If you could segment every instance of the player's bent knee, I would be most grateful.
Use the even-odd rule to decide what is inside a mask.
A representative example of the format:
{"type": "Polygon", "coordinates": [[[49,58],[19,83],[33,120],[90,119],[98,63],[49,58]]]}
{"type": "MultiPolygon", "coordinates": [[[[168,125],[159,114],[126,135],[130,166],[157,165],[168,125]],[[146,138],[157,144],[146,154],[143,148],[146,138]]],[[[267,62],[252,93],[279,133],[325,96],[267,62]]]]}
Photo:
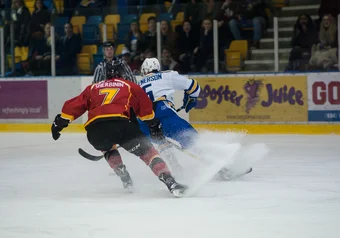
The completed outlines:
{"type": "Polygon", "coordinates": [[[123,145],[122,146],[124,149],[133,154],[139,157],[145,154],[153,146],[146,137],[143,136],[142,138],[134,139],[123,145]]]}

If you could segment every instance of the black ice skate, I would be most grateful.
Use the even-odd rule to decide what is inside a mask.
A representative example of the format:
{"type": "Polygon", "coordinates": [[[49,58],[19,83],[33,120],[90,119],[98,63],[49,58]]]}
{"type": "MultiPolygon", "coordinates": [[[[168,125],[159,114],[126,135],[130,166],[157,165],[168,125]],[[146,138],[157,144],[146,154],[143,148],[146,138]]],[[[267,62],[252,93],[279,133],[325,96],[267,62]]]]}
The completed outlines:
{"type": "Polygon", "coordinates": [[[187,189],[188,189],[188,187],[184,185],[182,185],[176,182],[174,178],[173,178],[171,174],[167,174],[164,173],[160,174],[159,179],[161,181],[165,184],[171,193],[176,197],[182,197],[187,189]]]}
{"type": "Polygon", "coordinates": [[[226,168],[222,168],[219,172],[220,177],[224,180],[227,181],[240,177],[249,173],[252,172],[252,168],[248,169],[247,171],[240,173],[235,173],[231,170],[229,170],[226,168]]]}
{"type": "Polygon", "coordinates": [[[126,166],[122,164],[123,165],[120,165],[115,169],[114,170],[116,174],[120,177],[123,184],[124,189],[129,190],[127,191],[132,192],[133,187],[133,183],[129,173],[126,168],[126,166]]]}

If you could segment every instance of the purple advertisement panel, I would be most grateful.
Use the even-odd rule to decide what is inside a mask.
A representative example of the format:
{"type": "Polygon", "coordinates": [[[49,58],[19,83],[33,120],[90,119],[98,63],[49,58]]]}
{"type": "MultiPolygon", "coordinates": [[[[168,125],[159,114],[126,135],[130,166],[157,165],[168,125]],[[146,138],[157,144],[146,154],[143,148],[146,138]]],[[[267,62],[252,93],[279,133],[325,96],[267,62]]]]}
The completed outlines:
{"type": "Polygon", "coordinates": [[[47,81],[0,81],[0,119],[44,119],[48,118],[48,96],[47,81]]]}

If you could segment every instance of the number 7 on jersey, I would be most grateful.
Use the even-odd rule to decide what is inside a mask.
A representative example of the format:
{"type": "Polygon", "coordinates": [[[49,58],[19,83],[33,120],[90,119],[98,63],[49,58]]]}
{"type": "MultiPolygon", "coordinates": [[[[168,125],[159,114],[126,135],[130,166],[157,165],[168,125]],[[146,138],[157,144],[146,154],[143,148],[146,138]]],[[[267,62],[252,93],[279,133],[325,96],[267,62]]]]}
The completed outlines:
{"type": "Polygon", "coordinates": [[[110,104],[116,96],[118,93],[120,89],[118,88],[105,88],[100,90],[99,89],[99,94],[101,95],[105,95],[104,99],[103,100],[102,105],[110,104]]]}

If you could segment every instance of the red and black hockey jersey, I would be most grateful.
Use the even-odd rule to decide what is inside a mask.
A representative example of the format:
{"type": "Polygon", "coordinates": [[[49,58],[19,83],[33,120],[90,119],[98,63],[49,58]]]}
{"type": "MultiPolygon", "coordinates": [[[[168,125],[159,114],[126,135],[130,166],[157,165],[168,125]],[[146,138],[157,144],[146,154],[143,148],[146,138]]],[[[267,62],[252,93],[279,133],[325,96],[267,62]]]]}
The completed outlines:
{"type": "Polygon", "coordinates": [[[85,127],[97,119],[121,117],[119,118],[130,118],[130,108],[132,107],[138,117],[142,120],[150,120],[154,118],[153,106],[151,101],[145,92],[137,84],[120,78],[115,78],[90,85],[79,95],[65,102],[60,116],[71,121],[75,120],[87,111],[88,111],[88,119],[85,125],[85,127]]]}

